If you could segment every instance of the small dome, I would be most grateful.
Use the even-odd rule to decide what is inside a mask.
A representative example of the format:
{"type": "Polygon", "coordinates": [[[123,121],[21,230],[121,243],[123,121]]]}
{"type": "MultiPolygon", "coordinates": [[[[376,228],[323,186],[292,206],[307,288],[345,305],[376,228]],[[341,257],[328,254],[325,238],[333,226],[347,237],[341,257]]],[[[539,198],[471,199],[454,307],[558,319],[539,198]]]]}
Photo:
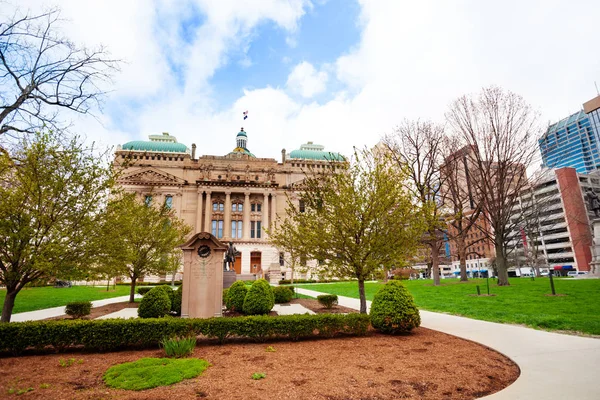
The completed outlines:
{"type": "Polygon", "coordinates": [[[131,141],[122,145],[122,149],[125,150],[142,151],[161,152],[184,153],[188,153],[189,151],[185,145],[181,143],[164,142],[152,141],[131,141]]]}
{"type": "Polygon", "coordinates": [[[289,153],[289,159],[321,160],[326,161],[343,161],[346,159],[342,155],[336,152],[332,152],[324,151],[324,146],[316,144],[313,144],[313,142],[308,142],[308,143],[301,145],[300,149],[294,150],[289,153]]]}
{"type": "Polygon", "coordinates": [[[242,137],[247,137],[246,131],[245,133],[242,129],[237,135],[237,137],[244,136],[242,137]]]}

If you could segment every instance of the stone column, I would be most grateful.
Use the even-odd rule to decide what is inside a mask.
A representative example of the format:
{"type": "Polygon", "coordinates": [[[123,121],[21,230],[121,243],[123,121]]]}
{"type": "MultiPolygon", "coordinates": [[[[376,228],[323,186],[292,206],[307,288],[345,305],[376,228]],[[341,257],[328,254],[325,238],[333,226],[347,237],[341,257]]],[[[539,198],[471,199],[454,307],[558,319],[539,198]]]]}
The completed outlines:
{"type": "Polygon", "coordinates": [[[230,192],[225,192],[226,195],[224,209],[225,207],[224,214],[224,228],[223,239],[231,239],[231,206],[232,208],[231,199],[231,192],[229,191],[230,192]]]}
{"type": "Polygon", "coordinates": [[[243,215],[243,239],[245,240],[249,240],[250,238],[250,192],[245,192],[244,208],[243,215]]]}
{"type": "Polygon", "coordinates": [[[211,191],[206,191],[205,217],[204,230],[206,232],[212,233],[212,228],[211,224],[212,216],[212,206],[211,195],[211,191]]]}
{"type": "Polygon", "coordinates": [[[273,193],[271,195],[271,205],[270,212],[271,210],[270,223],[271,224],[270,229],[274,229],[274,225],[276,220],[276,209],[277,211],[276,204],[276,195],[277,194],[273,193]]]}
{"type": "Polygon", "coordinates": [[[262,210],[262,227],[261,238],[266,239],[267,233],[266,235],[265,229],[267,229],[269,225],[269,204],[268,202],[269,198],[269,194],[268,192],[264,194],[264,198],[262,210]]]}
{"type": "Polygon", "coordinates": [[[202,232],[202,204],[203,190],[199,188],[198,187],[197,194],[197,211],[195,229],[196,233],[202,232]]]}

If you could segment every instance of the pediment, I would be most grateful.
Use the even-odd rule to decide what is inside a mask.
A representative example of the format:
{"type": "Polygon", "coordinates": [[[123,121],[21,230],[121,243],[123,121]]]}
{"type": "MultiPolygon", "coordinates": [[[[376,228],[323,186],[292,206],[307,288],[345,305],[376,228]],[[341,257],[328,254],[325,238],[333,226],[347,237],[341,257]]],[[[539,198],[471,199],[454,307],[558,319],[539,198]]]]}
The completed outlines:
{"type": "Polygon", "coordinates": [[[186,180],[180,178],[155,168],[142,168],[118,178],[118,182],[122,184],[166,186],[171,185],[182,185],[187,184],[186,180]]]}

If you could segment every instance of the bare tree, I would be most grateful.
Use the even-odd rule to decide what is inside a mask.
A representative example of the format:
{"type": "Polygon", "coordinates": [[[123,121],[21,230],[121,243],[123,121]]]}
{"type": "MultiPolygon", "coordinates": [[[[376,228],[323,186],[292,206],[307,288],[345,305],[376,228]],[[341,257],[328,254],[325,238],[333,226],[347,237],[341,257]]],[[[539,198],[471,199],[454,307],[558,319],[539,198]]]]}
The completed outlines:
{"type": "Polygon", "coordinates": [[[444,180],[442,191],[444,209],[447,216],[446,220],[450,228],[447,232],[448,238],[454,242],[460,265],[460,281],[468,281],[466,263],[470,248],[474,243],[483,242],[483,237],[468,243],[467,239],[472,232],[478,232],[478,223],[481,213],[481,205],[474,196],[470,173],[468,153],[473,150],[470,146],[465,146],[457,136],[447,136],[444,142],[443,150],[445,157],[441,170],[444,180]]]}
{"type": "Polygon", "coordinates": [[[62,108],[85,114],[100,106],[100,100],[105,92],[101,86],[118,67],[119,62],[110,58],[103,47],[91,50],[79,47],[69,40],[61,36],[58,29],[61,22],[59,9],[54,8],[44,13],[36,15],[22,15],[18,12],[6,21],[0,21],[0,135],[8,134],[29,133],[45,126],[54,129],[62,128],[58,119],[58,110],[62,108]]]}
{"type": "Polygon", "coordinates": [[[506,260],[508,248],[508,243],[511,239],[511,217],[513,207],[521,190],[528,184],[525,172],[537,151],[537,147],[534,141],[541,133],[537,120],[538,115],[521,96],[497,87],[484,88],[478,96],[463,96],[455,101],[446,115],[447,120],[452,127],[474,151],[470,152],[471,158],[470,163],[473,167],[472,182],[477,198],[481,202],[482,212],[492,230],[485,230],[484,234],[494,242],[499,285],[509,285],[506,260]]]}
{"type": "Polygon", "coordinates": [[[444,136],[444,128],[429,121],[413,121],[405,120],[395,131],[392,135],[386,136],[383,141],[395,163],[408,170],[408,189],[414,198],[418,200],[419,205],[424,212],[427,228],[422,240],[427,246],[431,253],[431,257],[434,285],[440,285],[439,259],[440,249],[444,240],[443,232],[444,228],[444,223],[441,213],[441,196],[440,191],[443,185],[443,177],[440,173],[440,167],[443,161],[441,152],[444,136]]]}

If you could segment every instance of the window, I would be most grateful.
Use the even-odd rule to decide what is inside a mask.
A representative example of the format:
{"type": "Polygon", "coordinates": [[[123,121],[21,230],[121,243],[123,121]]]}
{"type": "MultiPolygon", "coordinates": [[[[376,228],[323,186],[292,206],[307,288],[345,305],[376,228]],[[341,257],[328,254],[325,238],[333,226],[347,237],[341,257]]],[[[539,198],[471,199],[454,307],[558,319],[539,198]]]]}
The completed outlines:
{"type": "Polygon", "coordinates": [[[222,202],[214,202],[213,205],[213,211],[219,211],[223,212],[224,210],[224,203],[222,202]]]}
{"type": "Polygon", "coordinates": [[[165,207],[169,209],[173,208],[172,207],[173,200],[172,196],[168,195],[170,196],[166,196],[165,201],[165,207]]]}
{"type": "Polygon", "coordinates": [[[306,212],[305,211],[305,204],[304,200],[300,200],[299,203],[299,211],[302,213],[306,212]]]}
{"type": "Polygon", "coordinates": [[[237,208],[238,204],[237,203],[233,203],[232,206],[232,210],[233,212],[237,212],[237,208]]]}
{"type": "Polygon", "coordinates": [[[261,205],[262,204],[258,203],[256,205],[256,210],[257,212],[261,212],[261,205]]]}
{"type": "Polygon", "coordinates": [[[252,203],[254,204],[251,204],[251,212],[255,212],[256,210],[256,204],[252,203]]]}
{"type": "Polygon", "coordinates": [[[284,254],[285,253],[281,252],[279,254],[279,264],[280,266],[284,266],[284,254]]]}
{"type": "Polygon", "coordinates": [[[221,220],[212,220],[212,233],[215,237],[219,238],[223,238],[223,221],[221,220]]]}
{"type": "Polygon", "coordinates": [[[232,221],[232,238],[235,239],[241,239],[243,234],[243,228],[242,230],[243,222],[241,221],[234,221],[236,220],[232,221]]]}
{"type": "Polygon", "coordinates": [[[261,238],[261,221],[251,221],[251,238],[261,238]]]}
{"type": "Polygon", "coordinates": [[[152,196],[150,195],[146,195],[145,198],[145,204],[146,206],[150,206],[150,205],[152,201],[152,196]]]}

